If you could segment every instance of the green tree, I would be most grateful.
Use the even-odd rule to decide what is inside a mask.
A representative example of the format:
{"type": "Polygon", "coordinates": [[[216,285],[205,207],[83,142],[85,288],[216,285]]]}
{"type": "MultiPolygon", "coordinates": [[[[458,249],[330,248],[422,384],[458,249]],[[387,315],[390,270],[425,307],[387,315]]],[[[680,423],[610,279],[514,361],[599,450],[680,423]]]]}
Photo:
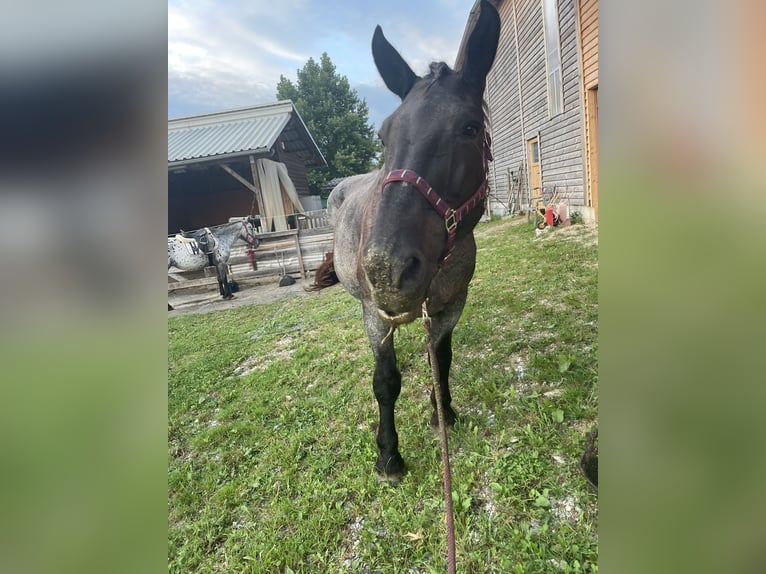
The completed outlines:
{"type": "Polygon", "coordinates": [[[328,169],[311,169],[308,173],[309,185],[312,193],[326,197],[328,193],[325,189],[327,182],[336,177],[343,177],[367,172],[377,165],[377,160],[381,153],[382,147],[375,133],[374,126],[368,122],[368,110],[366,102],[358,97],[357,92],[350,88],[347,78],[338,74],[327,53],[323,53],[318,64],[312,57],[297,73],[297,80],[295,84],[282,75],[277,86],[277,98],[281,100],[288,99],[292,100],[328,164],[328,169]]]}

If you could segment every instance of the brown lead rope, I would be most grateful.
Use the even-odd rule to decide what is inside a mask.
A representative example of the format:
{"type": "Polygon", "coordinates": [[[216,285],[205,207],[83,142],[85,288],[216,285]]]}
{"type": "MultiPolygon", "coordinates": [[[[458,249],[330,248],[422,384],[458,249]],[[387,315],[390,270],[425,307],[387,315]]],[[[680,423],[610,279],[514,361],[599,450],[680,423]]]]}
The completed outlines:
{"type": "Polygon", "coordinates": [[[447,536],[447,552],[448,574],[456,574],[456,562],[454,516],[451,482],[451,475],[448,448],[447,430],[444,420],[441,391],[439,380],[439,370],[430,327],[430,318],[427,313],[426,303],[424,301],[422,309],[423,324],[426,333],[428,353],[432,371],[432,381],[436,402],[440,436],[443,471],[443,488],[444,492],[447,536]]]}

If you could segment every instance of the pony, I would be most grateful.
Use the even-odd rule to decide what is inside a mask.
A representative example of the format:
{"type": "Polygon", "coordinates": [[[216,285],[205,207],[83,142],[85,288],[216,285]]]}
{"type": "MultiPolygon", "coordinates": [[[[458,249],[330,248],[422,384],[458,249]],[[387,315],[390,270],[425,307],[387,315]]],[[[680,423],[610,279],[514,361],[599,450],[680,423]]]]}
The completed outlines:
{"type": "MultiPolygon", "coordinates": [[[[377,434],[378,457],[374,468],[381,480],[396,482],[405,474],[405,464],[400,452],[393,410],[401,389],[401,375],[397,365],[393,335],[397,326],[411,322],[426,312],[430,319],[446,426],[454,426],[457,416],[450,403],[449,376],[452,354],[452,333],[462,313],[475,266],[476,249],[473,230],[483,214],[488,184],[487,179],[490,145],[483,97],[488,73],[493,65],[501,24],[495,7],[482,0],[478,19],[466,43],[462,68],[453,71],[445,62],[430,63],[430,72],[422,78],[415,74],[377,26],[372,39],[372,53],[377,68],[387,87],[402,100],[397,109],[382,123],[379,136],[384,146],[384,167],[379,171],[347,178],[335,186],[328,199],[328,211],[334,231],[334,246],[316,273],[312,290],[319,290],[339,281],[346,291],[361,302],[364,326],[374,358],[373,389],[380,413],[377,434]]],[[[431,426],[438,426],[435,395],[431,392],[431,426]]]]}
{"type": "Polygon", "coordinates": [[[221,297],[226,300],[234,297],[228,278],[228,261],[233,243],[240,239],[253,248],[257,248],[260,242],[255,233],[252,221],[248,219],[202,229],[191,232],[183,232],[172,238],[168,238],[168,270],[172,265],[184,271],[200,270],[209,265],[216,267],[218,286],[221,297]]]}

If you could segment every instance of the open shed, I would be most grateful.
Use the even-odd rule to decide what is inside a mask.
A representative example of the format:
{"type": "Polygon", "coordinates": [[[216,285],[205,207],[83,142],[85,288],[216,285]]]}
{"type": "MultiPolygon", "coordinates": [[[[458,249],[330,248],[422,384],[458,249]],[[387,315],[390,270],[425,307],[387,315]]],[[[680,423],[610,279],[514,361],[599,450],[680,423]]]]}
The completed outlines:
{"type": "Polygon", "coordinates": [[[310,195],[306,169],[327,166],[325,160],[291,100],[269,104],[168,120],[168,234],[226,222],[231,217],[251,215],[260,217],[263,232],[280,231],[295,227],[295,214],[322,208],[320,197],[310,195]]]}

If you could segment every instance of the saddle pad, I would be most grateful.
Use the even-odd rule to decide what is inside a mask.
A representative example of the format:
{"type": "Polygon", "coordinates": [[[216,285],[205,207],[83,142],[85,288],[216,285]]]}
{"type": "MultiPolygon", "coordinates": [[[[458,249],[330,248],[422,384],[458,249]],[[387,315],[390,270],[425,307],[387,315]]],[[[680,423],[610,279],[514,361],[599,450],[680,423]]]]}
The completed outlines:
{"type": "Polygon", "coordinates": [[[192,238],[188,238],[178,235],[177,235],[175,239],[179,245],[183,246],[184,250],[191,255],[196,255],[201,252],[200,248],[196,240],[192,238]]]}

